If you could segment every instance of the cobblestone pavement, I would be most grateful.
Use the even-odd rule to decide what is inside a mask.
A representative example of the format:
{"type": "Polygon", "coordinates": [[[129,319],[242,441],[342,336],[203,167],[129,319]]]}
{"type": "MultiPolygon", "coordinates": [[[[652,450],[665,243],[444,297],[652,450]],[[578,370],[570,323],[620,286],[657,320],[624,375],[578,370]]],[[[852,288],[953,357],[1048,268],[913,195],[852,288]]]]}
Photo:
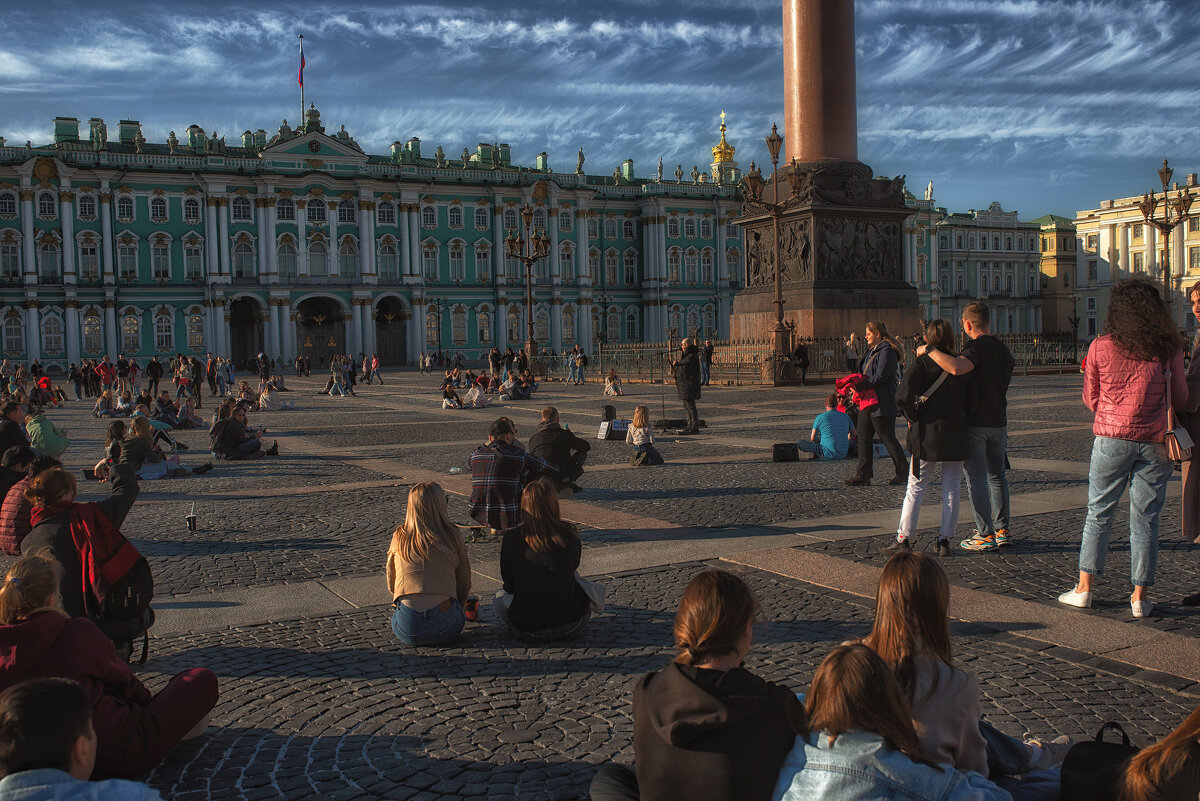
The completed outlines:
{"type": "MultiPolygon", "coordinates": [[[[123,530],[150,559],[159,596],[213,594],[217,609],[248,588],[263,598],[298,583],[345,577],[366,581],[371,598],[297,619],[244,615],[216,628],[178,624],[151,642],[151,661],[139,671],[154,690],[184,667],[208,666],[220,676],[222,696],[207,735],[176,748],[148,780],[169,799],[578,799],[600,762],[631,761],[631,697],[634,678],[669,661],[673,611],[690,576],[713,561],[663,558],[661,548],[713,538],[734,550],[740,531],[867,565],[881,565],[880,542],[897,517],[904,489],[880,483],[892,475],[888,460],[876,461],[876,485],[852,491],[840,484],[853,470],[852,462],[771,463],[770,444],[805,437],[830,385],[783,389],[707,387],[699,407],[710,426],[697,437],[662,436],[658,444],[669,464],[630,472],[625,443],[594,441],[583,490],[564,507],[579,524],[587,553],[619,554],[630,569],[599,578],[609,587],[609,607],[581,641],[532,649],[505,634],[486,609],[454,648],[403,649],[390,632],[382,571],[390,531],[403,519],[406,492],[414,482],[443,476],[455,521],[467,524],[465,476],[451,476],[500,413],[512,417],[526,442],[544,405],[553,405],[580,436],[593,437],[606,402],[628,419],[639,402],[663,417],[661,387],[634,383],[623,398],[603,398],[598,381],[579,388],[546,382],[533,400],[482,410],[440,410],[439,378],[392,372],[385,387],[360,387],[359,397],[343,400],[316,395],[317,379],[292,383],[297,410],[251,416],[280,438],[281,457],[246,463],[219,462],[208,475],[147,483],[123,530]],[[201,525],[190,533],[182,520],[194,501],[201,525]],[[800,540],[786,525],[802,520],[800,540]]],[[[964,621],[955,626],[956,660],[979,677],[985,715],[1008,734],[1085,736],[1106,719],[1119,719],[1140,744],[1167,733],[1199,702],[1200,685],[1187,679],[1026,638],[1020,630],[964,621]]],[[[1086,496],[1086,463],[1091,450],[1090,416],[1079,401],[1080,377],[1069,375],[1018,377],[1010,394],[1011,455],[1036,460],[1011,472],[1018,544],[1002,554],[956,555],[945,564],[955,586],[1048,603],[1073,578],[1086,496]],[[1022,499],[1034,495],[1060,505],[1042,514],[1023,514],[1022,499]]],[[[748,667],[801,691],[830,646],[868,630],[871,600],[740,566],[766,610],[748,667]]],[[[1173,603],[1195,588],[1196,548],[1178,544],[1178,500],[1165,509],[1155,618],[1127,622],[1127,517],[1118,518],[1101,605],[1081,619],[1200,636],[1200,616],[1173,603]]],[[[49,415],[73,437],[67,466],[88,467],[100,456],[107,421],[90,418],[88,404],[72,404],[49,415]]],[[[183,432],[185,465],[207,460],[205,432],[183,432]]],[[[468,545],[473,566],[495,565],[499,544],[493,540],[468,545]]],[[[106,485],[82,484],[80,499],[102,497],[106,485]]],[[[681,416],[672,388],[666,388],[666,417],[681,416]]],[[[970,528],[965,498],[960,533],[970,528]]],[[[164,617],[182,612],[164,603],[164,617]]]]}

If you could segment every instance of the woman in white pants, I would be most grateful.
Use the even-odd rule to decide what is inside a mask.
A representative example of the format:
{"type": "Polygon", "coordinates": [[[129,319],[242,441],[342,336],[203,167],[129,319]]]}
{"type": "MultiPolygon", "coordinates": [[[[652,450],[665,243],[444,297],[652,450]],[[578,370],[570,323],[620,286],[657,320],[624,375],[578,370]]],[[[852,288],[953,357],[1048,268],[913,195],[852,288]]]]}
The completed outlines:
{"type": "MultiPolygon", "coordinates": [[[[949,540],[957,527],[962,471],[969,448],[967,417],[968,377],[951,375],[942,370],[929,356],[922,353],[905,374],[897,393],[897,406],[909,423],[907,443],[912,455],[906,494],[895,539],[884,550],[911,550],[911,541],[916,529],[924,491],[932,483],[935,464],[940,463],[942,475],[942,517],[936,546],[939,557],[950,555],[949,540]]],[[[952,326],[946,319],[931,321],[924,335],[929,350],[935,348],[953,356],[954,336],[952,326]]]]}

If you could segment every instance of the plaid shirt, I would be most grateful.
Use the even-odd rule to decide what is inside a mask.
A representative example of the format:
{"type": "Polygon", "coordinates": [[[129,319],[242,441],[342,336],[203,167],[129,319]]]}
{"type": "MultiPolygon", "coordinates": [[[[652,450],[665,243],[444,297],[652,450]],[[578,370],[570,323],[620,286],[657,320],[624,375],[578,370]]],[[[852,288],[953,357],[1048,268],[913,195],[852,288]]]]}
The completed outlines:
{"type": "Polygon", "coordinates": [[[500,442],[477,447],[469,457],[468,465],[472,471],[472,491],[468,508],[470,516],[481,524],[496,529],[507,529],[520,523],[520,498],[526,474],[544,473],[552,475],[558,472],[550,463],[515,446],[500,442]]]}

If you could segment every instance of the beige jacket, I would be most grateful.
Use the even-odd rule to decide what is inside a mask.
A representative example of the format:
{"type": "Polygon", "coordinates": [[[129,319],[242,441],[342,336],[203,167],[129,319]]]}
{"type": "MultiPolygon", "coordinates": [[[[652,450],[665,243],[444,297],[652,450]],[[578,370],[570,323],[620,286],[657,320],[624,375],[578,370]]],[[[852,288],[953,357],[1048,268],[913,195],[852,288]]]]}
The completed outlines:
{"type": "Polygon", "coordinates": [[[988,776],[986,744],[979,730],[980,710],[978,682],[973,676],[950,666],[939,660],[927,659],[919,662],[914,693],[913,714],[916,730],[929,759],[939,763],[950,764],[960,771],[970,770],[988,776]]]}
{"type": "Polygon", "coordinates": [[[386,576],[391,598],[397,599],[403,596],[417,594],[430,594],[439,595],[465,602],[470,594],[471,584],[471,573],[466,547],[457,535],[453,549],[440,542],[436,543],[428,559],[411,562],[405,562],[396,548],[389,548],[386,565],[386,576]]]}

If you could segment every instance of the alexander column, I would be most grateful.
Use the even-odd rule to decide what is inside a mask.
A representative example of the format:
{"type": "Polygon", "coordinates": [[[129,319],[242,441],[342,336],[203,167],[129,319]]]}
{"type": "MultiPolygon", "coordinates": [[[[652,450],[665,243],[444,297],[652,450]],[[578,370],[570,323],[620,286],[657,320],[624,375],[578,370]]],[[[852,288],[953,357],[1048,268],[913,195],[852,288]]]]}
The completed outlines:
{"type": "Polygon", "coordinates": [[[893,332],[906,334],[918,330],[921,322],[917,290],[903,279],[903,220],[911,213],[904,201],[904,177],[875,177],[870,167],[858,161],[853,0],[784,0],[782,10],[784,89],[784,161],[771,181],[749,171],[741,187],[746,203],[737,224],[744,226],[746,238],[746,287],[735,296],[731,327],[733,338],[765,338],[777,328],[775,308],[776,251],[785,318],[801,338],[843,336],[862,329],[867,320],[881,320],[893,332]],[[778,216],[763,211],[768,205],[787,206],[778,216]]]}

